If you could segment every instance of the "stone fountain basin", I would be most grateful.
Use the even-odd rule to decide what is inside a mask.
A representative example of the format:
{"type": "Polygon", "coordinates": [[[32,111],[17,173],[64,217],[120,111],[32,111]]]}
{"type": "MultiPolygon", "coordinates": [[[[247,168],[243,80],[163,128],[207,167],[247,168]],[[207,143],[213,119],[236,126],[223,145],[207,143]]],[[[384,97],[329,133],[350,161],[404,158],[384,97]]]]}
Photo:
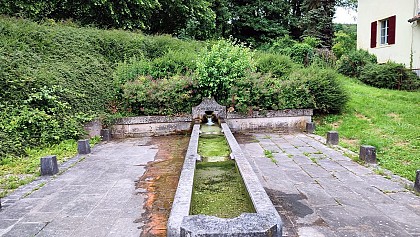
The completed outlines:
{"type": "Polygon", "coordinates": [[[247,191],[257,213],[245,213],[235,218],[226,219],[203,215],[190,215],[190,211],[195,168],[197,159],[199,159],[198,150],[198,143],[200,132],[200,124],[194,124],[192,131],[189,145],[182,170],[169,219],[168,221],[167,236],[174,237],[213,236],[211,237],[226,236],[263,236],[278,237],[282,236],[282,222],[280,217],[253,170],[232,133],[229,127],[226,123],[221,123],[222,129],[227,140],[232,153],[231,157],[235,159],[236,165],[243,180],[247,191]]]}

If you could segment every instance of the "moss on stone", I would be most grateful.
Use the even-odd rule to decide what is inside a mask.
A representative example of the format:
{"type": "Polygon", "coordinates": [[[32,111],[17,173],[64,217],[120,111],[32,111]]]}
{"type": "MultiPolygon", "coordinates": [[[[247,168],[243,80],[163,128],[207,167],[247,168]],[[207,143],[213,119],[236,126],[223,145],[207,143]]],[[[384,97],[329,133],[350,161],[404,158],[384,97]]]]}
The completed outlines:
{"type": "Polygon", "coordinates": [[[208,135],[200,137],[199,141],[198,152],[202,157],[216,157],[229,156],[230,152],[230,149],[228,144],[224,136],[222,135],[208,135]]]}
{"type": "Polygon", "coordinates": [[[229,161],[219,162],[203,162],[197,164],[194,180],[194,184],[192,202],[191,213],[192,215],[201,214],[216,216],[222,218],[231,218],[239,216],[242,213],[254,213],[255,211],[251,201],[242,180],[242,178],[238,172],[234,161],[230,160],[229,161]]]}

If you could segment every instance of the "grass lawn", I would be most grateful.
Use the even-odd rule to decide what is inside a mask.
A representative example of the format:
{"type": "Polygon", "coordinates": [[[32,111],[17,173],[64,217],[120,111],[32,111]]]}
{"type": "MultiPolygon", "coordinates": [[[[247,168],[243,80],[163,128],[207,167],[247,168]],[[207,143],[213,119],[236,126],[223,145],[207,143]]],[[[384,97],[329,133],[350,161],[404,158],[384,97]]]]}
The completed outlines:
{"type": "MultiPolygon", "coordinates": [[[[26,152],[27,156],[19,158],[5,158],[0,160],[0,198],[5,196],[20,186],[28,183],[37,178],[40,174],[40,158],[49,155],[57,155],[58,163],[62,163],[77,154],[77,141],[73,140],[66,140],[57,145],[52,145],[47,147],[41,148],[28,149],[26,152]]],[[[91,145],[98,143],[100,139],[98,136],[90,140],[91,145]]]]}
{"type": "Polygon", "coordinates": [[[377,151],[377,158],[380,166],[391,171],[396,174],[413,181],[415,178],[415,171],[420,168],[420,92],[395,91],[386,89],[379,89],[367,86],[354,79],[343,77],[339,79],[341,80],[350,96],[350,100],[343,114],[339,115],[318,116],[314,119],[317,125],[316,132],[318,135],[325,136],[326,132],[332,130],[338,131],[340,136],[340,145],[358,153],[360,145],[371,145],[376,147],[377,151]]]}

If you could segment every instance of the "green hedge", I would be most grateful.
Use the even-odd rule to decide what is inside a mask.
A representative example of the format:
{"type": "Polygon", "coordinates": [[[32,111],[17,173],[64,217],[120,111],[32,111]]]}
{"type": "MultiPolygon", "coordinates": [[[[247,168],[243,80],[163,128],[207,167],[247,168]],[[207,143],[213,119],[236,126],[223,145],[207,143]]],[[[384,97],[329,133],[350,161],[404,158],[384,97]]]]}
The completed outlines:
{"type": "Polygon", "coordinates": [[[404,65],[392,62],[388,62],[384,64],[369,64],[365,66],[361,72],[359,79],[363,82],[367,84],[378,88],[382,88],[404,90],[416,90],[420,88],[420,80],[416,74],[410,70],[406,69],[404,65]]]}
{"type": "Polygon", "coordinates": [[[22,155],[27,147],[42,146],[59,142],[66,139],[77,138],[83,134],[81,124],[114,108],[115,104],[119,104],[118,98],[120,90],[115,88],[115,84],[113,76],[117,65],[134,57],[141,58],[147,61],[152,61],[161,75],[167,70],[171,71],[178,68],[184,74],[193,63],[182,65],[178,61],[187,62],[186,55],[177,53],[187,50],[194,50],[202,47],[202,43],[183,41],[165,35],[161,36],[145,36],[141,34],[115,30],[107,31],[90,28],[82,28],[50,22],[39,24],[26,20],[0,17],[0,86],[3,90],[0,94],[0,157],[22,155]],[[174,61],[161,58],[165,55],[174,61]]]}
{"type": "Polygon", "coordinates": [[[299,64],[294,63],[292,59],[289,57],[284,55],[271,53],[260,53],[256,54],[256,63],[257,71],[263,73],[271,73],[273,77],[281,78],[283,76],[289,75],[292,71],[292,70],[296,69],[300,67],[299,64]]]}
{"type": "MultiPolygon", "coordinates": [[[[341,111],[347,101],[347,97],[337,79],[336,71],[322,69],[315,66],[305,68],[296,64],[288,56],[259,52],[255,53],[246,48],[224,41],[218,41],[203,49],[194,60],[196,69],[184,74],[178,69],[191,62],[191,58],[185,57],[186,61],[165,72],[165,77],[156,77],[156,71],[160,72],[159,68],[168,68],[166,67],[153,67],[155,60],[170,62],[174,60],[160,60],[159,58],[152,60],[139,59],[121,64],[117,69],[115,81],[119,88],[122,103],[121,108],[139,115],[190,113],[191,107],[200,102],[203,97],[213,96],[220,103],[241,112],[246,113],[250,110],[267,110],[307,108],[312,108],[321,113],[335,113],[341,111]]],[[[169,58],[165,54],[162,58],[169,58]]],[[[168,52],[168,56],[174,53],[168,52]]]]}
{"type": "Polygon", "coordinates": [[[338,72],[351,77],[359,77],[361,72],[366,65],[371,64],[375,64],[377,63],[377,59],[375,55],[371,54],[369,54],[369,52],[365,50],[359,49],[360,50],[355,50],[350,52],[346,55],[343,55],[338,62],[338,72]]]}

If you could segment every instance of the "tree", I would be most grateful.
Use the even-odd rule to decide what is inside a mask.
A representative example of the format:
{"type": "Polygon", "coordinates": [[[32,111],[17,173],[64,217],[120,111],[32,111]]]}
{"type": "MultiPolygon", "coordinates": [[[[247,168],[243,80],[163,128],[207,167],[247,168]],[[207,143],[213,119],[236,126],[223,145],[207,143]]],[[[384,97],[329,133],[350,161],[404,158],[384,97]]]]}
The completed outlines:
{"type": "Polygon", "coordinates": [[[288,28],[290,12],[290,6],[287,1],[279,0],[233,0],[230,7],[232,16],[231,20],[232,24],[232,36],[235,38],[253,45],[258,45],[262,43],[278,37],[283,36],[288,33],[288,28]]]}
{"type": "Polygon", "coordinates": [[[357,9],[358,1],[359,0],[337,0],[337,2],[336,6],[344,7],[346,8],[357,9]]]}
{"type": "Polygon", "coordinates": [[[220,36],[224,38],[228,38],[231,36],[232,30],[232,23],[231,25],[232,13],[230,8],[230,4],[231,5],[229,0],[213,0],[211,8],[216,15],[215,24],[216,29],[215,30],[215,34],[216,36],[220,36]]]}
{"type": "Polygon", "coordinates": [[[332,47],[332,41],[334,34],[334,32],[332,20],[334,16],[335,12],[336,0],[304,0],[303,5],[304,14],[301,23],[303,30],[303,37],[311,36],[317,38],[321,40],[321,47],[330,48],[332,47]]]}
{"type": "Polygon", "coordinates": [[[151,27],[149,33],[165,33],[190,38],[203,40],[213,37],[215,33],[215,22],[216,16],[211,7],[211,3],[206,0],[159,0],[161,7],[154,11],[150,20],[150,25],[151,27]]]}
{"type": "Polygon", "coordinates": [[[20,16],[37,20],[41,20],[47,18],[58,20],[63,20],[72,19],[84,25],[95,25],[104,28],[140,29],[144,30],[148,28],[147,24],[153,10],[160,6],[158,0],[127,0],[123,1],[113,0],[49,0],[42,1],[32,0],[20,0],[14,1],[4,0],[0,0],[0,14],[4,14],[16,16],[20,16]]]}

